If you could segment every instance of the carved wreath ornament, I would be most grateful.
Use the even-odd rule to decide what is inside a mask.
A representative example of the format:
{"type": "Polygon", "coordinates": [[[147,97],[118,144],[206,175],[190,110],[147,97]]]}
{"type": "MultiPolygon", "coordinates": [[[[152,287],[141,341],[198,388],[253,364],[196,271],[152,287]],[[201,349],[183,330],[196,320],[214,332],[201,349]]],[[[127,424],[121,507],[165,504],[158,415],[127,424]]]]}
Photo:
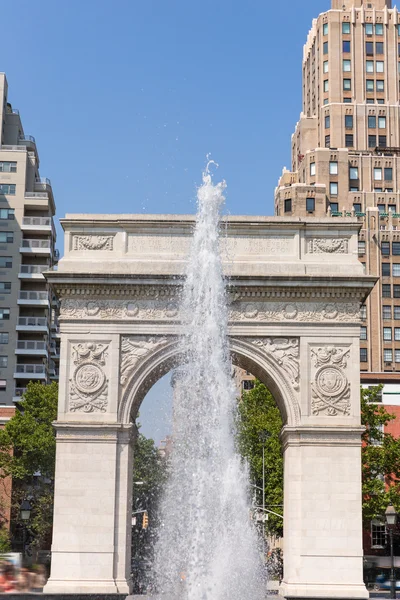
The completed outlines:
{"type": "Polygon", "coordinates": [[[313,415],[318,415],[323,412],[329,416],[336,416],[339,414],[350,415],[350,384],[344,371],[347,366],[347,361],[351,350],[334,347],[325,347],[315,350],[311,350],[312,359],[316,370],[314,378],[311,384],[312,392],[311,408],[313,415]]]}
{"type": "Polygon", "coordinates": [[[81,343],[73,346],[73,362],[76,367],[70,380],[69,408],[71,412],[83,412],[87,413],[96,412],[106,412],[108,401],[108,380],[102,368],[105,366],[108,346],[103,344],[89,343],[81,343]]]}

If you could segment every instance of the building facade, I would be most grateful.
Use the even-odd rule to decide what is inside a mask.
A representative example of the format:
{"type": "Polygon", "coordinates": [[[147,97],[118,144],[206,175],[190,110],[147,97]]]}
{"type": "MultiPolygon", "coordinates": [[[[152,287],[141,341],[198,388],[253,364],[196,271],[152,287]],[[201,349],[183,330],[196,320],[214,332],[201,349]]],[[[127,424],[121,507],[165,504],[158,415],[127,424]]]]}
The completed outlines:
{"type": "Polygon", "coordinates": [[[303,109],[292,138],[292,171],[284,169],[275,194],[275,215],[326,217],[333,220],[339,215],[357,216],[361,226],[358,252],[367,274],[379,276],[380,280],[362,310],[361,346],[360,351],[362,380],[371,383],[386,382],[399,403],[400,341],[400,87],[400,15],[389,0],[332,0],[332,8],[314,20],[304,48],[303,61],[303,109]]]}
{"type": "Polygon", "coordinates": [[[58,253],[55,247],[56,235],[53,221],[55,206],[51,182],[40,176],[38,150],[34,137],[25,134],[18,110],[14,109],[8,99],[8,88],[6,76],[0,72],[0,310],[0,408],[15,407],[30,380],[46,383],[58,378],[59,345],[57,316],[58,306],[42,273],[57,264],[58,253]]]}

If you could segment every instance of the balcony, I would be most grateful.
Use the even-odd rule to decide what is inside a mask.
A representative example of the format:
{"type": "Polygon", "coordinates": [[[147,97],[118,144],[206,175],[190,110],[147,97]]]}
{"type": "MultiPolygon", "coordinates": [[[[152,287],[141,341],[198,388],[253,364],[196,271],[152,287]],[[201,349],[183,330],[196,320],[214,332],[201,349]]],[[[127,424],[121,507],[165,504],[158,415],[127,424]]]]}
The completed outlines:
{"type": "Polygon", "coordinates": [[[1,145],[0,149],[3,151],[9,151],[13,152],[15,151],[22,152],[26,152],[26,146],[22,145],[1,145]]]}
{"type": "Polygon", "coordinates": [[[47,192],[51,194],[52,195],[53,194],[51,181],[47,178],[36,178],[35,180],[34,187],[34,191],[37,192],[47,192]]]}
{"type": "Polygon", "coordinates": [[[41,364],[16,364],[16,370],[14,374],[15,379],[39,379],[46,380],[46,370],[45,365],[41,364]]]}
{"type": "Polygon", "coordinates": [[[17,331],[34,332],[39,332],[48,333],[49,331],[48,325],[48,321],[46,317],[19,317],[16,328],[17,331]]]}
{"type": "Polygon", "coordinates": [[[43,341],[30,340],[22,341],[18,340],[16,349],[14,354],[21,355],[30,355],[43,356],[48,357],[47,344],[43,341]]]}
{"type": "Polygon", "coordinates": [[[25,387],[15,387],[15,390],[13,400],[15,402],[19,402],[22,398],[23,394],[25,393],[27,388],[25,387]]]}
{"type": "Polygon", "coordinates": [[[36,210],[49,210],[49,194],[46,192],[25,192],[25,199],[24,204],[25,208],[36,210]]]}
{"type": "Polygon", "coordinates": [[[52,219],[51,217],[23,217],[22,222],[21,230],[23,231],[39,233],[54,233],[54,229],[52,219]]]}
{"type": "Polygon", "coordinates": [[[28,290],[30,291],[20,291],[18,297],[18,305],[31,306],[40,306],[49,307],[49,296],[47,291],[34,291],[28,290]]]}
{"type": "Polygon", "coordinates": [[[54,342],[50,342],[49,346],[50,348],[50,352],[52,359],[56,359],[56,360],[60,358],[60,349],[58,345],[54,342]]]}
{"type": "Polygon", "coordinates": [[[50,268],[48,265],[20,265],[18,277],[21,279],[35,279],[44,280],[42,273],[50,268]]]}
{"type": "Polygon", "coordinates": [[[36,141],[34,137],[30,135],[25,135],[22,137],[20,137],[18,141],[20,146],[21,145],[25,147],[25,148],[35,152],[36,154],[37,150],[36,145],[36,141]]]}
{"type": "Polygon", "coordinates": [[[27,254],[42,254],[46,255],[51,256],[52,252],[51,241],[48,239],[42,240],[22,239],[22,245],[20,248],[20,253],[27,254]]]}

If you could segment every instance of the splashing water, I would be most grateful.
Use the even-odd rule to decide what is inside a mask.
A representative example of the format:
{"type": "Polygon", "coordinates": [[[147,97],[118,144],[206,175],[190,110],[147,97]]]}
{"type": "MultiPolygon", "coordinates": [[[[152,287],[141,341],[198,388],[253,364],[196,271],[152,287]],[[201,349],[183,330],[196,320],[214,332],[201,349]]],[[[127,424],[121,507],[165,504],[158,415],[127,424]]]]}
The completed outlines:
{"type": "Polygon", "coordinates": [[[182,345],[183,363],[175,377],[173,430],[173,447],[171,459],[171,471],[161,508],[162,525],[156,547],[155,568],[158,591],[170,600],[260,600],[265,597],[261,577],[261,562],[257,535],[250,521],[250,503],[248,497],[248,473],[235,449],[234,418],[237,403],[236,392],[231,375],[232,368],[227,337],[227,303],[219,246],[220,213],[224,200],[225,181],[214,185],[209,170],[210,162],[203,175],[203,183],[198,192],[198,212],[182,301],[183,328],[182,345]]]}

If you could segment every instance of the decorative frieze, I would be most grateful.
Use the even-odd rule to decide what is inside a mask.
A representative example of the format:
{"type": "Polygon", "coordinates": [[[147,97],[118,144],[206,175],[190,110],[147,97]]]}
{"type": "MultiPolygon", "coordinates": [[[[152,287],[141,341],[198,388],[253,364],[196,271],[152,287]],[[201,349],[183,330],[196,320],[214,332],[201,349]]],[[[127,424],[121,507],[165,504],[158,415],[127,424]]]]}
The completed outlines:
{"type": "Polygon", "coordinates": [[[98,250],[113,251],[114,236],[86,235],[87,236],[79,235],[73,235],[73,250],[79,251],[80,250],[98,250]]]}
{"type": "Polygon", "coordinates": [[[104,369],[108,355],[107,351],[108,345],[92,342],[90,343],[79,343],[72,346],[72,363],[74,364],[72,375],[69,381],[69,411],[89,413],[98,412],[104,413],[107,409],[108,403],[108,386],[109,382],[104,369]]]}
{"type": "Polygon", "coordinates": [[[308,241],[308,252],[315,254],[348,254],[349,248],[349,240],[346,238],[314,238],[308,241]]]}
{"type": "MultiPolygon", "coordinates": [[[[358,323],[360,319],[359,301],[345,302],[262,302],[258,301],[250,302],[234,302],[230,306],[228,317],[230,322],[258,322],[273,323],[296,322],[312,322],[327,323],[331,322],[350,323],[358,323]]],[[[61,317],[66,320],[87,319],[114,320],[118,319],[151,321],[152,320],[169,320],[176,321],[179,317],[178,299],[167,298],[152,298],[137,300],[86,300],[64,299],[61,305],[61,317]]]]}
{"type": "Polygon", "coordinates": [[[326,346],[315,349],[311,349],[311,360],[314,370],[311,385],[311,411],[313,415],[317,416],[321,414],[327,416],[350,415],[351,404],[350,399],[350,384],[345,373],[350,355],[350,348],[344,348],[332,346],[326,346]]]}
{"type": "Polygon", "coordinates": [[[125,386],[128,381],[130,375],[138,366],[142,362],[154,351],[164,346],[171,340],[164,337],[160,338],[144,336],[134,336],[130,337],[122,337],[121,342],[120,376],[120,385],[125,386]]]}
{"type": "Polygon", "coordinates": [[[300,345],[299,338],[267,338],[246,338],[246,342],[248,341],[271,357],[277,364],[288,376],[290,382],[294,389],[298,390],[300,381],[300,365],[299,361],[300,349],[300,345]]]}

